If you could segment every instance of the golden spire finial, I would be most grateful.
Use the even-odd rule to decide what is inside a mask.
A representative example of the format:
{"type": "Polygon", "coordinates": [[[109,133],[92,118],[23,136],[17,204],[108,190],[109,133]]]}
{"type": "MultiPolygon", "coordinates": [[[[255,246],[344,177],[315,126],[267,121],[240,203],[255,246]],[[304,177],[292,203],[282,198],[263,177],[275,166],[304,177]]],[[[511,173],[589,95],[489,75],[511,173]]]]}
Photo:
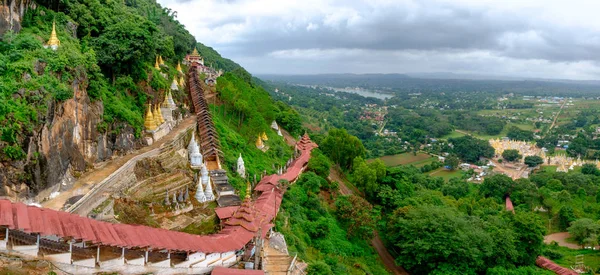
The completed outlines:
{"type": "Polygon", "coordinates": [[[151,106],[153,117],[155,124],[157,127],[161,125],[161,120],[160,122],[158,111],[157,112],[156,107],[152,108],[151,106]]]}
{"type": "Polygon", "coordinates": [[[183,73],[182,70],[182,68],[180,63],[179,61],[176,69],[179,73],[183,73]]]}
{"type": "Polygon", "coordinates": [[[60,41],[57,36],[55,24],[55,21],[53,21],[52,30],[50,38],[47,45],[49,46],[53,46],[57,47],[60,46],[60,41]]]}
{"type": "Polygon", "coordinates": [[[148,106],[147,111],[145,116],[144,127],[149,131],[154,131],[156,128],[156,126],[153,115],[151,111],[151,104],[148,104],[148,106]]]}
{"type": "Polygon", "coordinates": [[[191,55],[194,56],[199,56],[199,54],[196,47],[195,49],[194,47],[194,49],[191,55]]]}
{"type": "Polygon", "coordinates": [[[255,144],[257,148],[262,149],[264,146],[263,142],[261,138],[261,135],[258,135],[257,140],[255,144]]]}
{"type": "Polygon", "coordinates": [[[247,185],[246,194],[245,198],[248,199],[252,198],[251,197],[251,186],[249,181],[247,181],[247,185]]]}
{"type": "Polygon", "coordinates": [[[160,124],[164,123],[165,121],[162,115],[162,113],[159,105],[157,105],[159,104],[155,105],[155,111],[157,118],[158,119],[160,124]]]}

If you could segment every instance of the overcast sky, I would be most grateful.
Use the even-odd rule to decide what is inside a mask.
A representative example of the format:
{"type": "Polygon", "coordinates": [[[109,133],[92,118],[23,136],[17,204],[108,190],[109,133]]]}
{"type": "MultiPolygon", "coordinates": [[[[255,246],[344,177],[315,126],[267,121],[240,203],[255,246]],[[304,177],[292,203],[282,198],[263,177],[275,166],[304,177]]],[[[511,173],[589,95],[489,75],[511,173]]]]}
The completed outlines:
{"type": "Polygon", "coordinates": [[[178,11],[178,18],[199,41],[214,48],[224,56],[234,60],[254,74],[380,73],[448,72],[530,77],[580,79],[600,79],[600,1],[508,0],[373,0],[367,1],[337,0],[158,0],[162,5],[178,11]]]}

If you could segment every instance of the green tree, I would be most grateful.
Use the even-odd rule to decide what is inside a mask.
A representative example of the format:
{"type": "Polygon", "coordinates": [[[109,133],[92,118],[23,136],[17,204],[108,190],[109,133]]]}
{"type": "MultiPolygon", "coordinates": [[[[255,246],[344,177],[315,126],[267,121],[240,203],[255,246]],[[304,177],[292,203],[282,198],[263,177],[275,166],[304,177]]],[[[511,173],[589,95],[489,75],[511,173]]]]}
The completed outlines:
{"type": "Polygon", "coordinates": [[[488,141],[475,138],[471,136],[464,136],[462,137],[449,139],[449,141],[453,146],[453,152],[461,159],[465,161],[473,163],[477,161],[481,158],[489,158],[493,157],[495,152],[493,147],[489,143],[488,141]]]}
{"type": "Polygon", "coordinates": [[[479,190],[482,195],[486,197],[490,197],[495,198],[499,202],[503,202],[505,197],[511,193],[514,186],[514,181],[509,177],[503,174],[497,174],[492,176],[485,178],[483,183],[481,185],[479,190]]]}
{"type": "Polygon", "coordinates": [[[502,157],[507,161],[512,161],[510,162],[520,159],[522,156],[518,150],[514,149],[503,150],[502,157]]]}
{"type": "Polygon", "coordinates": [[[459,167],[458,166],[460,161],[459,160],[455,155],[451,155],[447,157],[446,157],[444,161],[444,165],[448,167],[449,167],[450,170],[454,170],[459,167]]]}
{"type": "Polygon", "coordinates": [[[457,178],[451,178],[448,183],[443,185],[441,189],[444,195],[451,196],[455,198],[455,199],[459,199],[466,196],[469,192],[469,185],[465,180],[457,178]]]}
{"type": "Polygon", "coordinates": [[[600,170],[597,168],[595,164],[589,163],[585,163],[582,167],[581,171],[583,174],[592,175],[598,175],[600,174],[600,170]]]}
{"type": "Polygon", "coordinates": [[[544,224],[539,216],[534,213],[517,211],[514,215],[506,213],[510,216],[511,221],[510,224],[513,230],[516,234],[515,246],[517,251],[517,258],[515,262],[516,265],[529,265],[534,262],[537,256],[541,254],[543,247],[543,241],[546,230],[544,224]]]}
{"type": "Polygon", "coordinates": [[[583,218],[577,220],[572,223],[570,227],[568,227],[568,231],[573,239],[580,245],[583,247],[591,243],[591,238],[595,237],[600,229],[600,225],[592,220],[587,218],[583,218]]]}
{"type": "Polygon", "coordinates": [[[560,208],[558,215],[559,225],[559,229],[562,231],[566,230],[570,226],[572,222],[576,220],[576,215],[575,217],[574,211],[572,207],[567,205],[560,208]]]}
{"type": "Polygon", "coordinates": [[[345,169],[351,169],[353,161],[356,157],[364,157],[366,152],[366,151],[361,141],[356,137],[351,135],[344,129],[334,129],[329,130],[329,131],[327,136],[320,145],[321,150],[333,161],[345,169]]]}
{"type": "Polygon", "coordinates": [[[333,273],[330,266],[328,265],[324,262],[320,261],[315,261],[317,262],[310,263],[307,269],[307,273],[309,274],[322,275],[333,275],[333,273]]]}
{"type": "Polygon", "coordinates": [[[486,264],[484,260],[493,254],[493,247],[492,240],[489,234],[485,232],[478,222],[465,216],[452,208],[439,206],[423,205],[406,209],[400,208],[389,217],[388,226],[388,237],[395,248],[402,251],[396,259],[397,263],[406,268],[413,274],[429,274],[433,273],[442,274],[473,274],[484,271],[486,264]]]}
{"type": "Polygon", "coordinates": [[[330,168],[330,162],[328,158],[317,148],[318,149],[314,149],[311,153],[311,157],[308,163],[308,170],[314,172],[318,175],[325,178],[329,176],[330,168]]]}
{"type": "Polygon", "coordinates": [[[544,160],[539,156],[527,156],[524,158],[524,162],[527,166],[531,167],[534,167],[544,163],[544,160]]]}
{"type": "Polygon", "coordinates": [[[348,227],[348,235],[355,236],[368,240],[372,238],[377,219],[374,217],[373,208],[371,204],[361,197],[353,195],[348,196],[339,196],[336,201],[337,215],[348,227]]]}

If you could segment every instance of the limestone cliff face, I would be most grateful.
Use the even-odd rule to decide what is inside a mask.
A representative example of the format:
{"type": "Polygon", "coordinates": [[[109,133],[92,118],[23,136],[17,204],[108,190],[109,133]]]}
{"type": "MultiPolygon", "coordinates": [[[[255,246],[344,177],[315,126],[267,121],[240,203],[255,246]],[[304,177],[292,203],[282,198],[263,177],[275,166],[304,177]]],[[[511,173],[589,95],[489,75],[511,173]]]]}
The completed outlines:
{"type": "Polygon", "coordinates": [[[124,124],[110,125],[121,130],[116,133],[102,133],[98,131],[98,124],[102,123],[104,108],[101,101],[91,101],[82,85],[76,80],[72,85],[74,97],[61,103],[48,102],[48,113],[40,120],[46,122],[38,126],[26,142],[27,156],[26,160],[9,163],[0,164],[0,183],[3,187],[0,194],[15,199],[23,199],[27,197],[35,197],[38,202],[46,198],[53,192],[68,189],[78,176],[98,163],[108,160],[115,155],[123,155],[141,146],[141,142],[135,138],[134,129],[124,124]]]}
{"type": "Polygon", "coordinates": [[[0,34],[2,34],[9,30],[12,30],[16,32],[20,31],[21,27],[22,18],[27,10],[27,9],[31,8],[35,8],[36,6],[33,0],[0,0],[0,34]]]}

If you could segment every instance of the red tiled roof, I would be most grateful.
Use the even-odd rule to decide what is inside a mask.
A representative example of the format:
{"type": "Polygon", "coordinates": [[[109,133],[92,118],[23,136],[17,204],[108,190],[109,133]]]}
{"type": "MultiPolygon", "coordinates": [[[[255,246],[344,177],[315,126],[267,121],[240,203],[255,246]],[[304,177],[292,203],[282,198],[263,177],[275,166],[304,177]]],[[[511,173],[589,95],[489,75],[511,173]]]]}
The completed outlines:
{"type": "Polygon", "coordinates": [[[511,202],[510,197],[507,196],[505,200],[505,203],[506,211],[512,211],[514,214],[514,207],[512,201],[511,202]]]}
{"type": "Polygon", "coordinates": [[[267,187],[263,190],[255,188],[255,190],[264,191],[254,202],[248,201],[242,212],[240,207],[229,207],[217,209],[217,214],[220,218],[229,216],[238,219],[230,222],[223,230],[216,234],[202,236],[139,225],[117,224],[103,222],[65,212],[31,206],[20,203],[13,203],[7,200],[0,200],[0,225],[30,233],[37,233],[43,236],[54,235],[63,238],[71,238],[105,245],[129,248],[148,248],[153,250],[190,251],[197,251],[208,253],[233,251],[241,249],[256,236],[258,230],[264,237],[272,226],[270,222],[281,205],[283,190],[275,189],[271,182],[277,183],[281,179],[292,181],[297,178],[310,157],[310,151],[317,146],[305,142],[301,154],[284,174],[265,177],[258,186],[267,187]]]}
{"type": "Polygon", "coordinates": [[[536,260],[536,265],[543,268],[547,269],[559,275],[578,275],[578,273],[572,270],[560,266],[548,259],[542,256],[538,256],[536,260]]]}
{"type": "Polygon", "coordinates": [[[221,267],[215,267],[212,272],[211,274],[214,275],[265,275],[264,271],[260,270],[254,270],[236,269],[221,267]]]}
{"type": "Polygon", "coordinates": [[[231,217],[235,211],[240,207],[238,206],[229,206],[225,207],[219,207],[215,209],[215,211],[220,220],[226,219],[231,217]]]}

